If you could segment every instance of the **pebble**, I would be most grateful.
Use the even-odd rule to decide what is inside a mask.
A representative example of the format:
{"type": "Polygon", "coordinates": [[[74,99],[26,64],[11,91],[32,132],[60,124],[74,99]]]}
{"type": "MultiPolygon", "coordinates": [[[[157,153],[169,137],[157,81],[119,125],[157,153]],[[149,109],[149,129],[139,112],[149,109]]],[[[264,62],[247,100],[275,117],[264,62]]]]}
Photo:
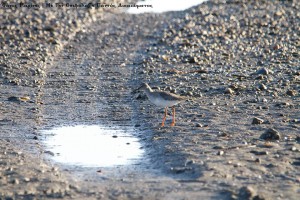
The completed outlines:
{"type": "Polygon", "coordinates": [[[252,200],[256,194],[256,191],[250,186],[243,186],[245,187],[241,187],[238,194],[238,199],[248,200],[252,200]]]}
{"type": "Polygon", "coordinates": [[[298,150],[294,145],[292,148],[291,146],[291,151],[297,151],[298,150]]]}
{"type": "Polygon", "coordinates": [[[261,159],[260,158],[256,158],[255,161],[255,162],[260,163],[261,163],[261,159]]]}
{"type": "Polygon", "coordinates": [[[252,124],[262,124],[264,121],[265,120],[255,117],[254,117],[252,121],[252,124]]]}
{"type": "Polygon", "coordinates": [[[249,152],[252,153],[256,155],[267,155],[270,153],[267,151],[259,151],[253,150],[249,152]]]}
{"type": "Polygon", "coordinates": [[[267,86],[263,84],[261,84],[258,86],[259,90],[267,90],[267,86]]]}
{"type": "Polygon", "coordinates": [[[261,75],[259,74],[264,75],[268,75],[269,74],[269,70],[265,68],[262,68],[258,70],[257,69],[256,74],[261,75]]]}
{"type": "Polygon", "coordinates": [[[20,182],[18,179],[13,179],[12,183],[18,185],[20,182]]]}
{"type": "Polygon", "coordinates": [[[170,168],[172,172],[177,173],[175,174],[184,173],[185,171],[189,171],[192,170],[192,167],[172,167],[170,168]]]}
{"type": "Polygon", "coordinates": [[[280,133],[276,130],[272,128],[270,128],[266,130],[260,137],[260,139],[267,140],[280,140],[281,138],[281,137],[280,133]]]}
{"type": "Polygon", "coordinates": [[[296,96],[297,95],[297,91],[295,90],[288,90],[286,93],[287,95],[292,96],[296,96]]]}
{"type": "Polygon", "coordinates": [[[224,91],[225,94],[234,94],[234,90],[233,90],[230,88],[226,88],[224,91]]]}
{"type": "Polygon", "coordinates": [[[203,127],[203,125],[199,123],[197,123],[196,122],[195,127],[203,127]]]}

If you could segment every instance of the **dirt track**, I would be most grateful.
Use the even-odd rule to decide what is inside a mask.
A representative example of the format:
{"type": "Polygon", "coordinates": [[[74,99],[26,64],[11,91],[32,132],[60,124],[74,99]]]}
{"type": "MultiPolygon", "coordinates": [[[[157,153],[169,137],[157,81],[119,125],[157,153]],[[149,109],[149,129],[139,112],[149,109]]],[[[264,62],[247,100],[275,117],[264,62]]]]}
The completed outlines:
{"type": "Polygon", "coordinates": [[[37,78],[27,78],[28,68],[20,68],[18,72],[21,78],[19,82],[12,82],[15,70],[2,60],[0,137],[1,158],[0,165],[0,197],[5,198],[66,198],[157,199],[296,199],[300,198],[299,175],[299,41],[299,13],[299,2],[276,2],[258,5],[254,2],[237,2],[219,3],[206,3],[189,11],[159,15],[130,15],[122,13],[107,13],[89,26],[83,26],[69,42],[64,45],[60,53],[48,56],[44,66],[33,70],[37,78]],[[50,127],[75,124],[118,126],[136,127],[136,136],[140,138],[146,152],[145,161],[139,166],[122,167],[117,169],[107,169],[99,174],[96,169],[84,170],[56,164],[48,160],[51,156],[43,151],[41,130],[50,127]],[[178,118],[176,127],[168,127],[169,120],[163,129],[159,125],[163,111],[150,104],[142,93],[132,92],[142,82],[147,82],[152,86],[156,86],[192,98],[176,108],[178,118]],[[280,138],[274,138],[267,142],[260,136],[271,128],[277,130],[280,138]],[[264,120],[256,124],[251,124],[255,117],[264,120]]]}

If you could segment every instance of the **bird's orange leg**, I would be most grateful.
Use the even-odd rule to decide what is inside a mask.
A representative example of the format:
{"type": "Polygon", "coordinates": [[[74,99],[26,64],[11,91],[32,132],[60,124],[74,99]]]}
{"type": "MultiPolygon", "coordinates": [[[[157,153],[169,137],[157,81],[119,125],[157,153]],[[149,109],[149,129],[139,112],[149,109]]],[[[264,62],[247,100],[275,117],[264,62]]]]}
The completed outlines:
{"type": "Polygon", "coordinates": [[[173,106],[172,109],[173,119],[171,125],[171,126],[175,126],[175,106],[173,106]]]}
{"type": "Polygon", "coordinates": [[[166,119],[167,113],[167,107],[165,107],[165,112],[161,126],[162,127],[163,127],[166,119]]]}

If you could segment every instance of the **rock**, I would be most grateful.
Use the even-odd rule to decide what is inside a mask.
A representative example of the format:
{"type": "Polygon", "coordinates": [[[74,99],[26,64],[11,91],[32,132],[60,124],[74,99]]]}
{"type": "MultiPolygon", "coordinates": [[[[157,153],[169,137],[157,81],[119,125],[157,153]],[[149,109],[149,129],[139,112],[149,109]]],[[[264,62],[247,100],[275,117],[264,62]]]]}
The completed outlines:
{"type": "Polygon", "coordinates": [[[262,124],[264,121],[265,120],[255,117],[254,117],[252,121],[252,124],[262,124]]]}
{"type": "Polygon", "coordinates": [[[253,150],[249,152],[252,153],[256,155],[267,155],[270,153],[267,151],[259,151],[253,150]]]}
{"type": "Polygon", "coordinates": [[[217,155],[221,155],[220,156],[224,155],[224,151],[220,150],[222,151],[218,151],[217,155]]]}
{"type": "Polygon", "coordinates": [[[12,180],[12,183],[17,185],[21,182],[19,180],[15,178],[15,179],[12,180]]]}
{"type": "Polygon", "coordinates": [[[280,140],[281,137],[279,132],[276,130],[272,128],[270,128],[264,132],[260,137],[260,139],[267,140],[280,140]]]}
{"type": "Polygon", "coordinates": [[[225,149],[225,147],[223,146],[214,146],[213,149],[225,149]]]}
{"type": "Polygon", "coordinates": [[[203,125],[199,123],[197,123],[196,122],[195,127],[203,127],[203,125]]]}
{"type": "Polygon", "coordinates": [[[193,169],[190,167],[172,167],[170,168],[172,172],[177,173],[175,174],[184,173],[185,171],[189,171],[193,169]]]}
{"type": "Polygon", "coordinates": [[[293,151],[297,151],[297,149],[294,145],[293,148],[292,146],[290,150],[293,151]]]}
{"type": "Polygon", "coordinates": [[[234,92],[235,91],[230,88],[226,88],[224,92],[226,94],[233,94],[234,92]]]}
{"type": "Polygon", "coordinates": [[[195,163],[195,161],[193,160],[188,160],[185,162],[185,166],[190,165],[195,163]]]}
{"type": "Polygon", "coordinates": [[[187,61],[190,63],[197,63],[198,62],[198,58],[196,57],[192,57],[187,61]]]}
{"type": "Polygon", "coordinates": [[[296,96],[297,95],[297,91],[295,90],[288,90],[286,93],[287,95],[292,96],[296,96]]]}
{"type": "Polygon", "coordinates": [[[8,101],[16,102],[20,102],[20,101],[19,97],[13,96],[12,96],[8,98],[8,101]]]}
{"type": "Polygon", "coordinates": [[[261,163],[261,159],[260,158],[256,158],[255,161],[257,163],[261,163]]]}
{"type": "Polygon", "coordinates": [[[267,86],[263,84],[261,84],[258,86],[259,90],[267,90],[267,86]]]}
{"type": "Polygon", "coordinates": [[[269,74],[269,70],[265,68],[262,68],[258,70],[257,69],[256,74],[267,75],[269,74]]]}
{"type": "Polygon", "coordinates": [[[27,96],[21,97],[12,96],[8,98],[8,101],[17,102],[26,102],[30,100],[30,97],[27,96]]]}
{"type": "Polygon", "coordinates": [[[252,197],[254,197],[256,193],[254,189],[250,186],[245,186],[241,188],[240,188],[238,196],[238,199],[249,200],[254,198],[252,197]]]}

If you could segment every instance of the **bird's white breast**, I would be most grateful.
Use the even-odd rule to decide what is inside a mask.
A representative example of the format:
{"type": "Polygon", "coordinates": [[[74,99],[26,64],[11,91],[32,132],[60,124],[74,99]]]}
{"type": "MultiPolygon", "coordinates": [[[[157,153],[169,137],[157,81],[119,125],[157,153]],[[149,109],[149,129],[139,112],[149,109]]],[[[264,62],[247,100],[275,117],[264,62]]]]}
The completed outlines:
{"type": "Polygon", "coordinates": [[[161,98],[150,98],[152,97],[149,98],[151,102],[157,106],[162,107],[167,107],[175,105],[179,103],[179,101],[167,101],[161,98]]]}

